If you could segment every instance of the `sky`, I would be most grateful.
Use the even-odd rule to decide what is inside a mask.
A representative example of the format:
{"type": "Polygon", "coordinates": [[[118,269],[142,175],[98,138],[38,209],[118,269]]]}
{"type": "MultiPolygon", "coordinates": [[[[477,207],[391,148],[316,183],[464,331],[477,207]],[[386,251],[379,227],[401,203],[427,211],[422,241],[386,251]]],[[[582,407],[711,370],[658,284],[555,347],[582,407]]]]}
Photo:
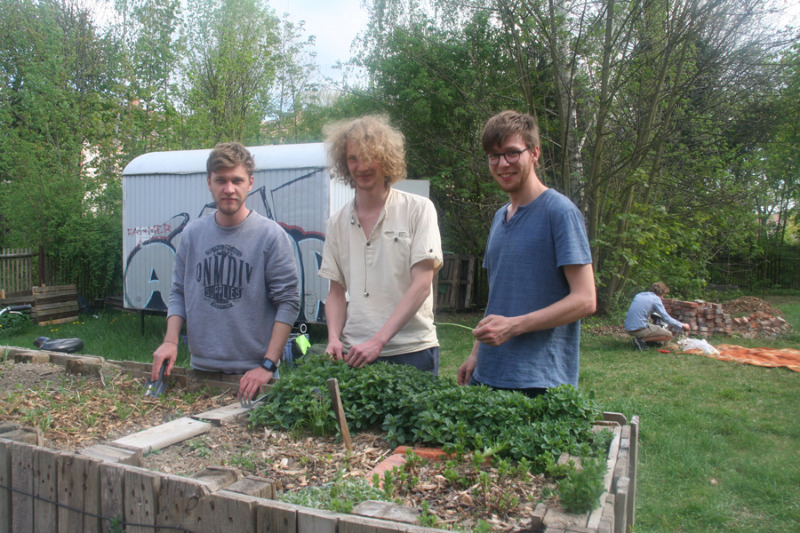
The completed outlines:
{"type": "MultiPolygon", "coordinates": [[[[281,19],[284,13],[288,14],[290,20],[296,23],[305,20],[305,36],[312,35],[316,36],[315,50],[317,54],[316,61],[324,75],[338,79],[341,75],[331,67],[339,61],[345,62],[351,57],[350,46],[360,31],[366,28],[368,17],[367,9],[361,6],[362,0],[264,0],[281,19]]],[[[109,18],[113,12],[113,0],[76,0],[77,4],[90,7],[100,23],[109,18]]]]}
{"type": "MultiPolygon", "coordinates": [[[[293,22],[305,21],[306,35],[316,35],[315,50],[317,54],[316,61],[324,75],[338,79],[342,75],[332,68],[338,61],[347,61],[351,56],[351,44],[361,30],[365,30],[368,20],[368,11],[360,4],[365,0],[265,0],[279,17],[286,13],[293,22]]],[[[773,0],[774,4],[787,10],[785,15],[778,20],[779,25],[788,24],[800,25],[800,0],[773,0]]],[[[114,0],[75,0],[78,4],[89,5],[102,20],[103,14],[111,11],[114,0]]]]}
{"type": "Polygon", "coordinates": [[[366,28],[368,17],[367,9],[361,6],[361,0],[269,0],[269,4],[279,16],[288,13],[289,19],[295,22],[305,20],[306,35],[316,35],[317,62],[325,75],[339,77],[331,67],[338,61],[344,62],[350,58],[350,45],[359,32],[366,28]]]}

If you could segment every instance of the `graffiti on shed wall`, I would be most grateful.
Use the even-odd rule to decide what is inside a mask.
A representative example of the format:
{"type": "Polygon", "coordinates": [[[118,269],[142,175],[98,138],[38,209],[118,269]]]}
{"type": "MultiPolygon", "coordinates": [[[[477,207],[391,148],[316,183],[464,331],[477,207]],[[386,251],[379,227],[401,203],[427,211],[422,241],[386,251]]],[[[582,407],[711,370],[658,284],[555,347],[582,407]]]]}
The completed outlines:
{"type": "MultiPolygon", "coordinates": [[[[190,219],[190,215],[184,212],[177,214],[160,224],[144,227],[126,228],[126,236],[135,238],[136,244],[125,259],[124,288],[126,307],[138,309],[166,310],[171,285],[172,269],[181,234],[190,219]]],[[[310,288],[321,283],[318,274],[321,263],[324,236],[317,232],[307,231],[300,227],[279,222],[289,236],[292,243],[300,277],[301,307],[298,320],[306,322],[324,322],[324,305],[317,290],[310,288]]],[[[268,204],[266,187],[261,187],[250,192],[246,206],[269,219],[276,220],[268,204]]],[[[213,212],[216,206],[211,203],[201,206],[199,217],[213,212]]]]}

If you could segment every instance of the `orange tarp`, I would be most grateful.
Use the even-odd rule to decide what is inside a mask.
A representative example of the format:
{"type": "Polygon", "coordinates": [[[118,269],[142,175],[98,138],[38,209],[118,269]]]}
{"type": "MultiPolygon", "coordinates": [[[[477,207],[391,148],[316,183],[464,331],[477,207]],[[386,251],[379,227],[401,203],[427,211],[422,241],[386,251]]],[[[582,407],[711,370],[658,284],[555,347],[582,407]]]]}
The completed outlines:
{"type": "Polygon", "coordinates": [[[696,353],[721,360],[728,361],[732,361],[754,365],[768,367],[785,367],[800,373],[800,350],[792,349],[754,348],[748,348],[740,346],[723,344],[714,347],[719,351],[719,354],[711,354],[699,353],[699,350],[692,350],[691,353],[696,353]]]}

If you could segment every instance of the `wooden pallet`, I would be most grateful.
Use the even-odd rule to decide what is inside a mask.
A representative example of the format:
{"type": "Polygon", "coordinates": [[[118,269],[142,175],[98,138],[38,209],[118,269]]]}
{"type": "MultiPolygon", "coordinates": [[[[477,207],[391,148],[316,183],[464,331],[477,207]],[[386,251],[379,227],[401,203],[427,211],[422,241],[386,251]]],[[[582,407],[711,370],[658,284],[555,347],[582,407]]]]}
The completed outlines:
{"type": "Polygon", "coordinates": [[[37,321],[39,325],[58,324],[75,321],[79,319],[79,308],[76,285],[71,285],[33,287],[34,307],[32,314],[32,318],[37,321]]]}
{"type": "Polygon", "coordinates": [[[471,308],[472,302],[473,287],[475,280],[475,271],[477,263],[477,258],[471,255],[456,254],[445,256],[442,268],[435,278],[434,294],[436,295],[436,310],[462,310],[471,308]]]}

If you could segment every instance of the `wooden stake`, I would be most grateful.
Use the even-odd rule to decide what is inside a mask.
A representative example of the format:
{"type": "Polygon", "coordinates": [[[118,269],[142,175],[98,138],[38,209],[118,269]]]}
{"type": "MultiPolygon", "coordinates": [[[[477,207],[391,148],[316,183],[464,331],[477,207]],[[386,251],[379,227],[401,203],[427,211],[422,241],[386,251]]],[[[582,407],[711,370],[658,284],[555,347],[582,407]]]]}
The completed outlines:
{"type": "Polygon", "coordinates": [[[327,382],[328,387],[331,398],[332,407],[334,411],[346,447],[348,451],[352,451],[353,447],[344,411],[342,405],[337,378],[329,378],[327,382]]]}

